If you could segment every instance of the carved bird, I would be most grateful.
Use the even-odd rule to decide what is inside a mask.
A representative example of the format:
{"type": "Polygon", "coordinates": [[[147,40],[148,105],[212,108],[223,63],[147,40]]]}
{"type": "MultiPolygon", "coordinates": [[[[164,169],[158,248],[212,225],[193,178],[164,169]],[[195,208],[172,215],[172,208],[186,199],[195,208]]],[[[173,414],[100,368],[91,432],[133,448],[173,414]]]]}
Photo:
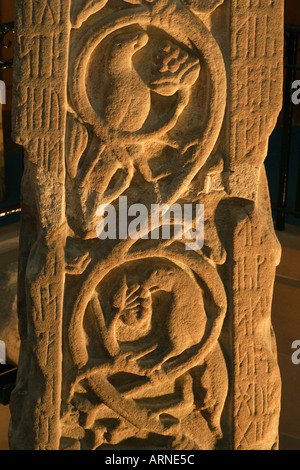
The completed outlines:
{"type": "Polygon", "coordinates": [[[149,88],[140,77],[133,64],[133,56],[148,43],[148,35],[143,31],[133,33],[128,33],[116,36],[112,41],[107,54],[106,69],[106,84],[104,92],[104,117],[107,123],[113,128],[117,128],[124,131],[134,132],[141,129],[150,111],[151,103],[151,97],[149,88]]]}

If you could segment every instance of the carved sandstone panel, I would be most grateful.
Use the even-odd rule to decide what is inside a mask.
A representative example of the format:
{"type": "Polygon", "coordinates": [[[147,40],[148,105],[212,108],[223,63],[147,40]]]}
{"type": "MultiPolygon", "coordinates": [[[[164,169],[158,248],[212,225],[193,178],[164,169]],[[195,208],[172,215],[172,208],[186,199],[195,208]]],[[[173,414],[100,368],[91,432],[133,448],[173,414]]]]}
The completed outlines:
{"type": "Polygon", "coordinates": [[[59,447],[60,437],[60,412],[62,377],[62,335],[66,224],[65,219],[65,168],[64,149],[65,141],[66,71],[69,30],[69,0],[39,1],[16,1],[16,57],[14,83],[14,129],[16,141],[26,148],[26,162],[22,186],[22,226],[20,240],[20,251],[18,299],[19,326],[21,341],[18,382],[12,402],[12,446],[16,448],[37,449],[54,449],[59,447]]]}
{"type": "Polygon", "coordinates": [[[275,269],[280,257],[280,249],[272,229],[270,211],[268,205],[268,195],[265,174],[261,178],[258,198],[259,210],[248,204],[237,210],[233,222],[232,295],[233,337],[233,356],[234,378],[233,393],[234,439],[233,444],[235,449],[272,449],[278,446],[278,432],[280,404],[280,394],[281,390],[274,334],[269,317],[271,310],[275,269]]]}
{"type": "Polygon", "coordinates": [[[30,0],[17,3],[17,56],[15,70],[15,137],[28,150],[23,185],[21,252],[19,270],[19,317],[21,341],[18,381],[11,400],[12,420],[10,441],[12,449],[192,449],[276,448],[280,387],[270,321],[270,309],[275,266],[279,255],[271,224],[262,166],[268,137],[279,109],[279,91],[273,98],[265,69],[281,71],[280,9],[278,1],[261,0],[257,6],[257,25],[266,24],[258,33],[270,44],[277,27],[273,48],[261,53],[255,45],[256,31],[251,25],[252,3],[232,0],[160,0],[44,1],[30,0]],[[239,25],[248,23],[249,42],[245,57],[239,25]],[[173,207],[174,219],[157,219],[157,209],[173,207]],[[202,244],[198,214],[203,204],[205,213],[204,239],[202,244]],[[268,86],[269,100],[257,91],[268,86]],[[246,61],[248,72],[237,82],[246,61]],[[249,98],[239,95],[242,86],[249,98]]]}
{"type": "Polygon", "coordinates": [[[229,195],[247,199],[241,208],[235,208],[232,212],[233,217],[232,248],[232,302],[229,308],[231,312],[233,324],[233,352],[234,374],[233,399],[234,428],[233,449],[247,449],[276,448],[278,444],[277,432],[280,407],[280,382],[273,331],[270,322],[270,317],[275,269],[280,259],[280,248],[274,234],[266,179],[263,164],[267,152],[268,138],[276,122],[278,111],[281,105],[281,92],[282,86],[283,2],[270,0],[263,1],[233,0],[231,4],[231,46],[230,99],[229,110],[230,122],[228,167],[233,170],[228,179],[229,195]]]}

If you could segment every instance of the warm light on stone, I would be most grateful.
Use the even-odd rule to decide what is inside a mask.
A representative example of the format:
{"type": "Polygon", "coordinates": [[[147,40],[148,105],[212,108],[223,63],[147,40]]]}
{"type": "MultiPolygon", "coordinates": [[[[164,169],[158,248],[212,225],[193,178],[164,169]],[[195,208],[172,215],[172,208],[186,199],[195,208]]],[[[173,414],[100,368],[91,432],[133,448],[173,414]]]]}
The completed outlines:
{"type": "Polygon", "coordinates": [[[279,0],[86,0],[17,0],[13,124],[15,140],[27,150],[22,188],[22,212],[18,296],[21,347],[16,388],[11,396],[11,449],[155,449],[160,450],[277,449],[281,390],[275,340],[271,323],[271,307],[276,267],[280,259],[280,247],[273,229],[264,164],[269,138],[280,110],[283,72],[283,2],[279,0]],[[164,205],[177,210],[175,223],[182,220],[183,232],[158,237],[138,212],[151,216],[152,208],[164,205]],[[107,236],[99,236],[99,227],[107,205],[114,216],[107,220],[107,236]],[[204,236],[202,243],[195,209],[204,206],[204,236]],[[124,196],[131,217],[124,226],[124,196]],[[200,238],[191,246],[191,235],[200,238]]]}

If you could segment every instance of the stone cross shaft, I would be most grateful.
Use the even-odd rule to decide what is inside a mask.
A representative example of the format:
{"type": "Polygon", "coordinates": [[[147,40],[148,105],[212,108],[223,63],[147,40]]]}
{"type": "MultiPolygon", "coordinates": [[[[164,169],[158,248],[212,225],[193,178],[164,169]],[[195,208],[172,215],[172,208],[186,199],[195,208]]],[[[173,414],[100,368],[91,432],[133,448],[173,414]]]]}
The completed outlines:
{"type": "Polygon", "coordinates": [[[9,436],[11,449],[58,450],[113,450],[154,449],[158,450],[277,449],[281,386],[271,319],[271,307],[276,267],[280,259],[280,249],[273,227],[264,163],[269,139],[280,111],[283,74],[283,0],[16,0],[13,125],[14,140],[26,150],[22,190],[22,211],[18,287],[18,310],[21,345],[16,386],[10,404],[12,417],[9,436]],[[155,210],[162,209],[154,228],[151,224],[155,210]]]}

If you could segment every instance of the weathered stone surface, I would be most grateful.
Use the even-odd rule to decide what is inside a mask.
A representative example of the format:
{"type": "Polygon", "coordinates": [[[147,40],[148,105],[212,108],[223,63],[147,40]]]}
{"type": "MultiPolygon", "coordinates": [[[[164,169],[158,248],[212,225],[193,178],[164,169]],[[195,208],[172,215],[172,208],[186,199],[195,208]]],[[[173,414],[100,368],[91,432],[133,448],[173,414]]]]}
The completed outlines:
{"type": "Polygon", "coordinates": [[[0,270],[0,289],[3,294],[0,299],[0,340],[5,341],[6,353],[6,361],[10,364],[16,366],[18,362],[20,346],[20,339],[18,331],[17,304],[17,262],[9,263],[9,264],[0,270]]]}
{"type": "MultiPolygon", "coordinates": [[[[272,226],[268,192],[263,165],[269,136],[280,108],[282,72],[282,0],[144,0],[56,1],[17,0],[14,123],[15,139],[27,149],[23,188],[19,296],[21,351],[17,385],[11,400],[12,421],[10,440],[11,449],[277,449],[280,402],[280,381],[270,317],[273,282],[280,251],[272,226]],[[192,244],[187,230],[183,239],[172,232],[171,237],[160,236],[148,226],[155,205],[177,205],[180,210],[201,204],[205,211],[204,244],[192,244]],[[124,233],[124,202],[133,220],[143,206],[147,215],[138,237],[124,233]],[[98,209],[103,204],[120,222],[114,237],[100,238],[104,212],[98,209]]],[[[128,234],[133,234],[138,223],[135,218],[128,234]]],[[[199,229],[194,214],[191,226],[199,229]]]]}

